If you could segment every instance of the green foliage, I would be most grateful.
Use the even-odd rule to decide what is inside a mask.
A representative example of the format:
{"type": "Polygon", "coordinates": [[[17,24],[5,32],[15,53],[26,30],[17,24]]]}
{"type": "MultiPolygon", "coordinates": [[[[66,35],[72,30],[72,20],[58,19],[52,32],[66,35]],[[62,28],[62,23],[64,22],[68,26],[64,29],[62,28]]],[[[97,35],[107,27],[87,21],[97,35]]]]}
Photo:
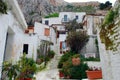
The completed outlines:
{"type": "Polygon", "coordinates": [[[23,57],[22,56],[19,62],[20,70],[20,76],[18,77],[23,78],[32,78],[34,73],[38,70],[37,69],[35,61],[31,58],[26,58],[25,54],[23,57]]]}
{"type": "Polygon", "coordinates": [[[84,61],[100,61],[100,58],[88,57],[90,58],[84,58],[84,61]]]}
{"type": "Polygon", "coordinates": [[[83,63],[79,64],[81,65],[76,66],[72,66],[72,68],[70,70],[70,75],[71,79],[80,79],[80,80],[84,78],[87,78],[86,74],[86,70],[88,70],[88,65],[83,63]]]}
{"type": "Polygon", "coordinates": [[[109,24],[107,26],[103,26],[101,29],[100,34],[99,32],[100,36],[101,42],[105,44],[106,48],[106,50],[112,50],[117,48],[114,46],[112,45],[114,45],[114,41],[111,39],[110,38],[108,35],[113,35],[115,33],[112,28],[116,25],[113,23],[109,24]]]}
{"type": "Polygon", "coordinates": [[[64,62],[65,62],[71,57],[73,57],[71,56],[75,54],[76,53],[68,52],[63,55],[62,56],[60,59],[59,63],[58,64],[58,68],[62,68],[64,62]]]}
{"type": "Polygon", "coordinates": [[[52,50],[48,52],[48,56],[51,58],[53,58],[55,54],[56,53],[52,50]]]}
{"type": "Polygon", "coordinates": [[[5,14],[7,14],[7,8],[8,10],[7,5],[3,0],[2,0],[0,0],[0,13],[5,14]]]}
{"type": "Polygon", "coordinates": [[[105,17],[103,24],[105,25],[113,22],[114,20],[114,11],[112,10],[111,9],[105,17]]]}
{"type": "Polygon", "coordinates": [[[74,19],[74,20],[67,23],[66,24],[66,30],[71,31],[76,31],[76,29],[83,29],[83,24],[81,23],[77,23],[76,19],[74,19]]]}
{"type": "Polygon", "coordinates": [[[104,2],[106,3],[101,3],[99,6],[100,10],[109,9],[112,7],[112,3],[111,3],[108,1],[104,2]]]}
{"type": "Polygon", "coordinates": [[[16,79],[18,75],[18,73],[20,70],[19,71],[19,66],[16,64],[12,64],[12,63],[5,61],[7,62],[3,62],[3,67],[2,72],[5,73],[3,72],[7,73],[7,78],[8,76],[9,80],[12,80],[12,78],[16,79]]]}
{"type": "Polygon", "coordinates": [[[66,5],[67,8],[73,8],[74,6],[70,4],[66,5]]]}
{"type": "Polygon", "coordinates": [[[97,47],[97,51],[99,54],[99,50],[98,41],[99,40],[95,39],[96,49],[97,47]]]}
{"type": "Polygon", "coordinates": [[[57,17],[59,17],[59,14],[57,13],[54,13],[50,14],[44,17],[46,18],[57,17]]]}
{"type": "MultiPolygon", "coordinates": [[[[63,74],[64,74],[66,79],[67,76],[70,76],[70,79],[80,79],[80,80],[84,78],[86,78],[86,72],[85,72],[88,68],[87,64],[86,64],[82,61],[80,59],[80,64],[76,66],[75,64],[75,67],[72,63],[72,57],[80,57],[80,55],[74,53],[74,55],[70,55],[70,57],[66,57],[65,61],[63,63],[62,69],[61,67],[63,74]]],[[[65,53],[64,55],[66,55],[65,53]]],[[[68,54],[67,53],[67,55],[68,55],[68,54]]]]}
{"type": "Polygon", "coordinates": [[[78,32],[70,32],[67,37],[67,43],[70,47],[71,51],[77,53],[84,47],[87,42],[89,37],[85,32],[80,31],[78,32]],[[74,43],[73,44],[73,42],[74,42],[74,43]]]}

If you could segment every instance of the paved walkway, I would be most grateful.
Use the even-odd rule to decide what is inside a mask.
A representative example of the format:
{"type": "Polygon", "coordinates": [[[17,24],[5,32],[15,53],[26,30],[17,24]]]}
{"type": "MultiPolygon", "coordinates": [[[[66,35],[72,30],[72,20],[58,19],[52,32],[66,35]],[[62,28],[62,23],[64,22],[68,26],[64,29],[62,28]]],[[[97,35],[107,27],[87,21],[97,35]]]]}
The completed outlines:
{"type": "Polygon", "coordinates": [[[57,55],[59,54],[56,54],[53,59],[49,62],[45,70],[42,71],[36,74],[36,80],[59,80],[59,75],[57,67],[60,56],[57,55]]]}

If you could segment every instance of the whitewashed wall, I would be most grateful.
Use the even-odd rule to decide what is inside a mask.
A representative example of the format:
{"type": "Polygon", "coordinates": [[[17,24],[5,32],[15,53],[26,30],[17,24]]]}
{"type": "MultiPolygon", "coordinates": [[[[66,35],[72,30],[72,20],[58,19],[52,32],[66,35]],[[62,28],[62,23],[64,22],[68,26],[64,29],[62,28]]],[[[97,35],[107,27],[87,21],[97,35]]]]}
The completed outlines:
{"type": "Polygon", "coordinates": [[[54,50],[54,46],[56,45],[56,35],[55,30],[51,27],[50,27],[47,25],[42,24],[37,22],[35,22],[35,25],[34,30],[38,38],[38,47],[40,44],[41,40],[45,40],[53,42],[54,45],[52,46],[51,47],[52,50],[54,50]],[[50,29],[50,35],[49,36],[45,36],[44,33],[45,30],[43,29],[47,28],[50,29]]]}
{"type": "MultiPolygon", "coordinates": [[[[38,39],[37,35],[33,35],[32,33],[32,35],[27,34],[25,35],[24,35],[22,43],[23,42],[22,44],[25,45],[23,44],[28,44],[28,54],[26,56],[30,58],[33,58],[36,62],[37,56],[37,49],[38,45],[38,41],[37,37],[38,39]]],[[[22,47],[22,52],[23,50],[23,45],[22,47]]]]}
{"type": "Polygon", "coordinates": [[[120,80],[120,75],[119,77],[120,73],[120,43],[119,45],[120,39],[120,35],[117,34],[119,34],[120,32],[120,23],[119,25],[120,21],[119,18],[117,19],[115,19],[115,24],[114,29],[116,32],[112,37],[111,35],[111,39],[113,39],[115,43],[115,44],[119,44],[117,48],[119,50],[115,51],[107,50],[106,51],[105,46],[102,42],[101,44],[101,41],[99,37],[99,31],[98,34],[99,47],[101,62],[102,66],[103,78],[105,80],[120,80]],[[115,40],[114,37],[115,35],[118,35],[117,37],[118,40],[115,40]]]}
{"type": "Polygon", "coordinates": [[[50,41],[50,36],[45,36],[44,31],[45,31],[45,27],[46,28],[50,29],[50,27],[46,25],[36,22],[35,23],[34,31],[37,35],[40,42],[42,40],[46,40],[50,41]]]}
{"type": "Polygon", "coordinates": [[[42,20],[42,24],[45,24],[45,21],[48,20],[49,22],[49,24],[47,25],[51,26],[53,24],[61,24],[61,19],[58,17],[54,18],[43,18],[42,20]]]}
{"type": "Polygon", "coordinates": [[[12,13],[12,12],[9,11],[7,15],[0,15],[0,46],[1,50],[0,52],[1,54],[0,59],[1,63],[0,61],[0,66],[2,66],[3,59],[5,56],[5,59],[4,60],[16,62],[20,56],[21,55],[22,43],[22,39],[24,32],[23,34],[23,29],[19,23],[15,18],[12,13]],[[8,38],[6,42],[6,39],[7,34],[8,32],[8,38]],[[7,41],[6,51],[5,49],[5,45],[7,41]]]}
{"type": "Polygon", "coordinates": [[[6,0],[7,4],[8,2],[8,7],[10,10],[9,9],[7,13],[9,14],[0,14],[0,50],[1,48],[0,52],[1,56],[0,57],[0,77],[1,79],[2,63],[5,59],[5,61],[10,61],[14,63],[16,63],[20,58],[23,54],[23,45],[24,43],[29,44],[31,45],[27,55],[28,57],[32,57],[31,55],[33,54],[35,60],[36,56],[36,52],[35,47],[36,49],[36,44],[37,44],[35,40],[37,39],[34,38],[33,40],[33,37],[29,37],[29,36],[24,34],[24,32],[27,27],[27,25],[23,15],[16,0],[6,0]],[[7,38],[7,34],[8,32],[8,36],[7,38]],[[34,51],[33,49],[34,46],[34,51]]]}
{"type": "MultiPolygon", "coordinates": [[[[102,64],[103,74],[103,79],[106,80],[119,80],[120,78],[119,73],[120,75],[120,50],[119,52],[120,48],[119,50],[115,52],[111,51],[106,51],[105,49],[105,45],[101,43],[100,38],[99,41],[99,47],[100,51],[99,49],[100,53],[100,56],[102,64]]],[[[118,49],[120,46],[119,44],[118,49]]]]}
{"type": "Polygon", "coordinates": [[[60,12],[59,15],[59,17],[55,17],[54,19],[54,17],[50,18],[44,18],[42,19],[42,23],[45,24],[45,21],[48,20],[49,22],[49,26],[51,26],[53,24],[62,24],[62,21],[64,17],[64,15],[67,15],[68,21],[74,20],[76,18],[76,14],[78,17],[77,21],[78,23],[82,22],[83,16],[87,13],[83,12],[60,12]]]}

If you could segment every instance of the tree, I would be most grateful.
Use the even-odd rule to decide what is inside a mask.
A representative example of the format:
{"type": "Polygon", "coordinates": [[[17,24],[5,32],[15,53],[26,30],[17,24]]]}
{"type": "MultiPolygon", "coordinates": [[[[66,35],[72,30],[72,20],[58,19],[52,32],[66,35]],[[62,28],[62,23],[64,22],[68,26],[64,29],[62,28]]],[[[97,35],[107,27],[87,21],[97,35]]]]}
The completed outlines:
{"type": "Polygon", "coordinates": [[[88,34],[87,36],[86,32],[82,31],[77,32],[73,31],[75,32],[70,32],[67,37],[67,43],[71,50],[72,51],[76,53],[78,53],[85,45],[88,40],[88,34]]]}
{"type": "Polygon", "coordinates": [[[108,10],[112,7],[112,3],[111,3],[108,1],[104,2],[106,3],[101,3],[99,6],[100,10],[108,9],[108,10]]]}
{"type": "Polygon", "coordinates": [[[76,29],[83,29],[83,24],[81,23],[77,23],[75,18],[74,20],[67,23],[66,26],[66,30],[69,31],[76,31],[76,29]]]}

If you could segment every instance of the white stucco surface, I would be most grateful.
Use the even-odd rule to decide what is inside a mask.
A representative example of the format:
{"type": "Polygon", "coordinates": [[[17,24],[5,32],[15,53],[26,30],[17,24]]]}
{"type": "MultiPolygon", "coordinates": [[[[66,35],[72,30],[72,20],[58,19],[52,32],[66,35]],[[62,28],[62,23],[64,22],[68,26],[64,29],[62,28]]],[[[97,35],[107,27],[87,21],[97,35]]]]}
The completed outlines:
{"type": "Polygon", "coordinates": [[[38,46],[41,44],[41,40],[46,40],[52,42],[53,44],[51,47],[51,48],[53,51],[55,47],[54,47],[56,43],[56,35],[55,30],[51,27],[50,27],[47,25],[42,24],[37,22],[35,22],[35,27],[34,27],[36,35],[37,35],[38,41],[38,46]],[[44,32],[45,34],[45,28],[51,29],[50,30],[50,35],[49,36],[45,36],[44,32]]]}
{"type": "Polygon", "coordinates": [[[84,12],[60,12],[59,15],[59,17],[45,18],[42,19],[42,23],[45,24],[45,21],[48,20],[49,24],[47,25],[51,26],[53,24],[62,24],[63,21],[64,23],[64,15],[67,15],[67,22],[74,20],[76,17],[77,15],[78,17],[78,19],[76,20],[78,23],[82,22],[82,20],[84,16],[86,13],[84,12]]]}
{"type": "Polygon", "coordinates": [[[0,52],[1,56],[0,57],[0,79],[1,77],[2,65],[3,61],[7,61],[15,63],[21,58],[19,57],[23,55],[23,45],[24,43],[29,44],[31,45],[27,56],[29,57],[33,57],[35,60],[36,56],[36,46],[35,46],[36,44],[35,39],[36,41],[35,37],[33,40],[33,38],[28,36],[27,38],[25,34],[24,33],[24,32],[27,27],[27,25],[23,15],[20,9],[16,0],[6,0],[6,1],[8,4],[9,11],[8,9],[7,14],[0,14],[0,50],[1,48],[0,52]],[[35,53],[32,56],[31,55],[31,53],[35,53]],[[32,49],[31,48],[33,48],[34,46],[34,50],[32,49]]]}

